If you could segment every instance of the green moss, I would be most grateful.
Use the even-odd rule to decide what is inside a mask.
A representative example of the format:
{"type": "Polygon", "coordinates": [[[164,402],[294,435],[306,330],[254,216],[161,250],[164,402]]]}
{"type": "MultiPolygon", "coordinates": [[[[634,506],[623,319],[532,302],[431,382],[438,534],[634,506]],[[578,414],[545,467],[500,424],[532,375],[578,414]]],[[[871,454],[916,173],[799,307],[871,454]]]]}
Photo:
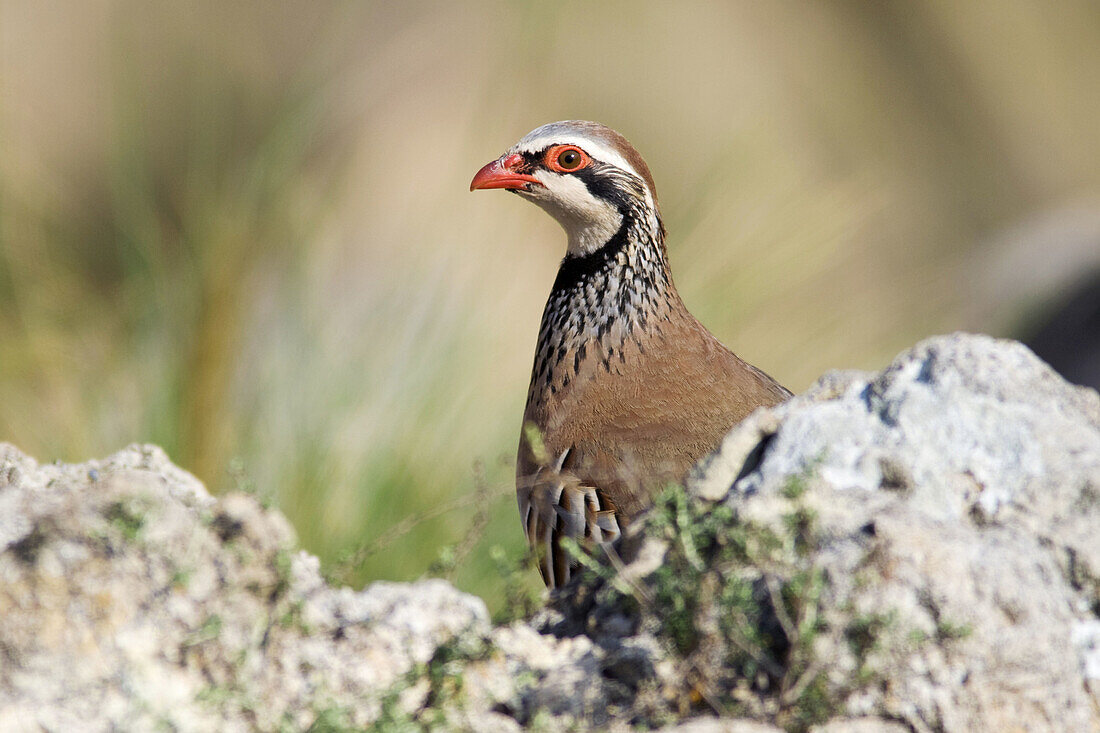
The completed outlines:
{"type": "Polygon", "coordinates": [[[216,614],[211,614],[204,619],[202,625],[192,633],[184,643],[185,646],[191,646],[215,639],[220,635],[223,623],[221,617],[216,614]]]}
{"type": "Polygon", "coordinates": [[[284,611],[277,617],[277,624],[284,628],[297,630],[304,635],[310,634],[313,630],[311,626],[304,621],[303,614],[304,601],[300,600],[296,600],[295,602],[288,604],[284,611]]]}
{"type": "Polygon", "coordinates": [[[954,641],[964,639],[972,635],[973,629],[969,623],[956,623],[946,619],[941,618],[937,620],[936,633],[936,638],[940,641],[954,641]]]}
{"type": "Polygon", "coordinates": [[[887,614],[871,613],[855,617],[845,630],[845,637],[852,652],[861,663],[866,659],[867,655],[879,647],[882,635],[895,623],[896,614],[892,613],[887,614]]]}
{"type": "Polygon", "coordinates": [[[892,611],[887,613],[874,612],[855,616],[844,631],[844,637],[858,664],[850,685],[856,689],[871,685],[881,678],[880,672],[870,663],[870,657],[873,652],[883,648],[887,634],[897,627],[897,613],[892,611]]]}
{"type": "Polygon", "coordinates": [[[381,710],[379,716],[365,729],[370,733],[403,733],[407,731],[422,731],[426,729],[417,721],[413,712],[403,710],[400,703],[402,694],[413,686],[424,674],[424,665],[419,665],[407,673],[385,693],[380,702],[381,710]]]}
{"type": "Polygon", "coordinates": [[[449,715],[457,710],[461,710],[465,703],[465,672],[467,665],[487,659],[492,654],[492,647],[481,638],[458,636],[439,646],[428,664],[415,666],[387,691],[381,702],[381,714],[366,730],[381,733],[451,729],[449,715]],[[400,703],[403,693],[426,679],[429,689],[422,708],[414,711],[403,710],[400,703]]]}
{"type": "Polygon", "coordinates": [[[780,490],[781,495],[785,498],[792,500],[800,499],[804,494],[808,487],[808,477],[804,474],[800,473],[789,476],[780,490]]]}
{"type": "Polygon", "coordinates": [[[104,512],[105,517],[114,529],[118,531],[127,541],[134,541],[139,538],[146,521],[145,514],[147,510],[143,503],[135,497],[111,503],[104,512]]]}
{"type": "Polygon", "coordinates": [[[306,730],[310,733],[352,733],[362,729],[353,725],[350,712],[347,708],[333,705],[320,710],[312,723],[306,730]]]}
{"type": "Polygon", "coordinates": [[[235,691],[229,686],[212,684],[200,690],[196,695],[196,700],[209,706],[215,708],[221,708],[229,701],[233,699],[235,695],[235,691]]]}
{"type": "Polygon", "coordinates": [[[276,584],[271,590],[272,600],[277,600],[283,597],[290,588],[293,557],[293,551],[287,548],[281,548],[275,552],[274,565],[276,576],[276,584]]]}
{"type": "Polygon", "coordinates": [[[181,568],[176,568],[169,579],[169,587],[184,589],[188,587],[193,571],[191,568],[183,567],[181,568]]]}

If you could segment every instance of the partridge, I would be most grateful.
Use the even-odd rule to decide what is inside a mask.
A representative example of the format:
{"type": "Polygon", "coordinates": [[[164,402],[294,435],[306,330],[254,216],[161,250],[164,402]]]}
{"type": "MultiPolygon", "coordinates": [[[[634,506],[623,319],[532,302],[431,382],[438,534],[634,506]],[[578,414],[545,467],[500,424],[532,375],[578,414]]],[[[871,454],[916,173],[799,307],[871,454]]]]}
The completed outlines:
{"type": "Polygon", "coordinates": [[[567,234],[567,249],[543,313],[524,416],[517,463],[517,496],[523,529],[536,554],[544,581],[552,589],[566,584],[575,568],[561,538],[571,537],[580,542],[612,543],[629,522],[652,502],[655,493],[672,482],[681,482],[693,464],[716,446],[729,429],[758,407],[776,405],[792,393],[723,346],[685,307],[671,279],[654,182],[645,161],[622,135],[600,124],[586,121],[563,121],[540,126],[475,174],[469,189],[506,189],[540,206],[559,222],[567,234]]]}

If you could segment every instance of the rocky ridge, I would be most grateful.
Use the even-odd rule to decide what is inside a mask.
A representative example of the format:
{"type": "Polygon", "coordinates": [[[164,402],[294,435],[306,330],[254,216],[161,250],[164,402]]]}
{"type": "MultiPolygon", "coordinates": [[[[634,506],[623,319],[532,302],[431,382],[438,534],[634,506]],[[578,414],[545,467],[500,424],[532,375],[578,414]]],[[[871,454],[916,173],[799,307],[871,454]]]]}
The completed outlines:
{"type": "Polygon", "coordinates": [[[8,444],[0,444],[0,730],[361,730],[669,727],[684,731],[1100,730],[1100,396],[1067,384],[1020,344],[959,334],[927,340],[901,355],[882,373],[833,372],[783,406],[754,413],[696,470],[686,491],[669,491],[623,544],[621,564],[585,557],[588,573],[531,620],[493,628],[483,602],[439,580],[373,584],[361,591],[326,585],[316,559],[298,549],[283,515],[240,493],[216,499],[154,446],[133,446],[99,462],[41,465],[8,444]]]}

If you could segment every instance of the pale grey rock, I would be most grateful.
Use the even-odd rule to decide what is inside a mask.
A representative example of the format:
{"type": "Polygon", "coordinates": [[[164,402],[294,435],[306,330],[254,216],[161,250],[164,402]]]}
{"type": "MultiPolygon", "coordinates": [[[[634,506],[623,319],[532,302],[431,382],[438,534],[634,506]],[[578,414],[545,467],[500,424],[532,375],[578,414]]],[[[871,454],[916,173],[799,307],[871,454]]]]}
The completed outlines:
{"type": "Polygon", "coordinates": [[[47,464],[41,466],[9,444],[0,442],[0,485],[19,485],[23,491],[0,492],[0,552],[24,539],[34,527],[35,517],[52,511],[69,498],[73,487],[94,485],[105,477],[133,473],[160,482],[171,496],[187,506],[200,507],[214,502],[204,487],[195,477],[171,463],[162,449],[153,445],[133,445],[101,461],[94,460],[81,464],[47,464]]]}
{"type": "Polygon", "coordinates": [[[293,549],[293,532],[281,514],[263,509],[251,496],[231,495],[215,502],[194,478],[170,464],[160,449],[135,445],[105,460],[76,465],[39,465],[10,446],[0,443],[0,503],[6,510],[0,568],[0,726],[5,730],[150,730],[156,728],[204,731],[302,729],[334,710],[352,725],[365,725],[379,716],[384,696],[418,665],[427,664],[440,646],[462,636],[482,638],[491,630],[484,602],[436,579],[412,584],[377,583],[360,592],[328,586],[321,578],[316,558],[293,549]]]}
{"type": "Polygon", "coordinates": [[[795,481],[806,486],[805,502],[816,512],[823,541],[813,560],[830,581],[825,611],[833,633],[818,643],[837,690],[861,667],[842,632],[854,617],[891,619],[865,664],[889,684],[889,694],[876,689],[852,694],[847,701],[849,713],[885,715],[920,730],[1094,730],[1100,728],[1100,697],[1096,683],[1098,614],[1100,610],[1100,398],[1094,390],[1069,385],[1021,344],[958,334],[927,340],[901,355],[882,374],[840,373],[828,376],[808,392],[775,409],[758,411],[735,430],[693,476],[693,489],[704,497],[725,496],[740,518],[778,526],[792,503],[783,494],[795,481]],[[760,438],[755,450],[747,449],[745,437],[760,438]]]}
{"type": "Polygon", "coordinates": [[[874,718],[858,718],[854,719],[839,719],[811,728],[811,733],[909,733],[909,728],[897,722],[874,718]]]}
{"type": "Polygon", "coordinates": [[[606,654],[585,637],[559,639],[522,624],[492,629],[484,602],[439,579],[408,583],[376,582],[362,591],[330,587],[321,576],[318,558],[296,549],[293,531],[282,515],[239,493],[216,499],[154,446],[132,446],[104,460],[72,465],[39,465],[9,444],[0,447],[0,731],[135,730],[228,731],[277,730],[418,726],[464,730],[511,731],[528,722],[556,728],[609,724],[613,698],[601,677],[606,654]],[[431,690],[428,665],[440,665],[444,690],[431,690]]]}
{"type": "MultiPolygon", "coordinates": [[[[425,727],[462,730],[578,729],[620,730],[675,721],[687,674],[723,661],[718,652],[678,658],[654,621],[665,609],[618,603],[612,585],[558,598],[536,619],[493,629],[483,602],[439,580],[374,584],[361,591],[327,585],[316,558],[296,549],[293,531],[281,514],[240,493],[216,499],[154,446],[132,446],[100,462],[43,465],[0,442],[0,729],[232,731],[425,727]]],[[[689,485],[704,507],[722,502],[735,512],[735,526],[771,527],[782,537],[796,504],[812,514],[816,540],[806,559],[825,579],[816,608],[823,623],[811,649],[833,719],[810,728],[813,733],[1000,730],[1100,730],[1100,396],[1068,385],[1019,344],[956,334],[917,344],[881,373],[835,372],[784,405],[752,414],[695,472],[689,485]],[[874,628],[859,651],[851,633],[861,622],[874,628]]],[[[667,731],[770,733],[792,724],[792,704],[747,688],[736,698],[755,721],[704,717],[672,724],[667,731]]],[[[619,586],[645,600],[671,549],[668,538],[640,537],[619,586]]],[[[704,634],[715,630],[723,609],[715,606],[695,619],[704,634]]]]}
{"type": "Polygon", "coordinates": [[[540,683],[532,688],[524,704],[530,710],[546,710],[552,714],[592,719],[607,703],[606,694],[599,680],[601,670],[599,652],[586,637],[558,639],[540,634],[525,625],[514,625],[498,630],[493,639],[495,645],[504,655],[506,668],[510,675],[531,674],[539,678],[540,683]]]}
{"type": "Polygon", "coordinates": [[[672,726],[662,728],[660,733],[782,733],[782,729],[765,723],[746,720],[736,720],[713,718],[698,718],[672,726]]]}

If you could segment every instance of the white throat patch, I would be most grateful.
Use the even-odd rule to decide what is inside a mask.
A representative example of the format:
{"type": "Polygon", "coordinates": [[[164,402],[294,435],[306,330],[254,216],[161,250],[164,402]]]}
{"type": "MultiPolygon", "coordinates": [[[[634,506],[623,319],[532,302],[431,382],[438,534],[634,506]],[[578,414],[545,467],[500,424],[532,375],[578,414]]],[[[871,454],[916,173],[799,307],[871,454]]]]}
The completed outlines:
{"type": "Polygon", "coordinates": [[[622,215],[611,202],[593,196],[582,181],[575,176],[558,174],[540,169],[534,176],[544,184],[545,191],[524,196],[542,208],[561,224],[567,235],[569,253],[575,255],[586,255],[598,249],[618,231],[622,223],[622,215]]]}

